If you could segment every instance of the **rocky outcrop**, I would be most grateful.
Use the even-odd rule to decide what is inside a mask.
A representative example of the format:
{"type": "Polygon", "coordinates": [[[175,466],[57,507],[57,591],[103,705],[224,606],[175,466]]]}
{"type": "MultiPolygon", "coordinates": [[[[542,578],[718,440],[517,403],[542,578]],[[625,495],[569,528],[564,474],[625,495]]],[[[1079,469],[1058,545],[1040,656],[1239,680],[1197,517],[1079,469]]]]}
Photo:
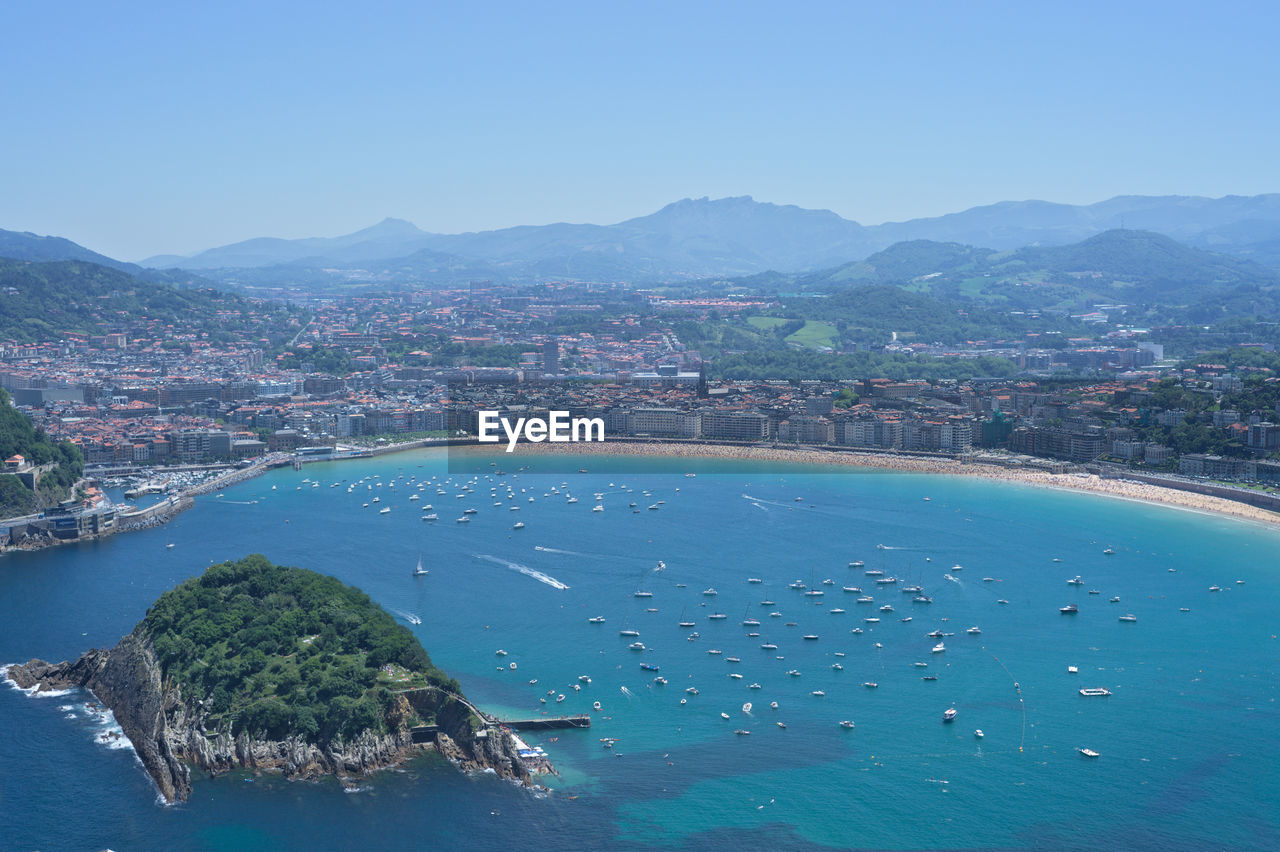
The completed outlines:
{"type": "MultiPolygon", "coordinates": [[[[349,742],[337,741],[321,746],[293,736],[281,741],[256,740],[243,733],[233,736],[228,730],[208,731],[205,714],[196,702],[184,701],[178,689],[162,681],[161,670],[141,624],[112,650],[92,649],[73,662],[53,664],[37,659],[8,668],[8,676],[23,689],[35,687],[40,691],[81,687],[91,690],[112,712],[166,801],[185,800],[191,794],[190,764],[214,774],[238,768],[280,770],[288,777],[311,778],[326,774],[359,775],[398,764],[417,750],[406,722],[412,715],[408,701],[401,695],[389,713],[391,734],[364,732],[349,742]]],[[[457,701],[443,701],[439,706],[436,749],[463,770],[489,769],[525,784],[532,783],[509,734],[494,727],[473,731],[471,713],[457,701]]]]}

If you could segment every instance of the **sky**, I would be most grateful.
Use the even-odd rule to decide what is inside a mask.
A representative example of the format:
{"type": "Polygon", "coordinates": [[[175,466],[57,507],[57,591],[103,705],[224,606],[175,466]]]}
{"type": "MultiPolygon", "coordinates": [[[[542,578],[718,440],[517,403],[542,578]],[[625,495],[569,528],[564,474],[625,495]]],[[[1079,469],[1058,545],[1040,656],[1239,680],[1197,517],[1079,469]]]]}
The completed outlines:
{"type": "Polygon", "coordinates": [[[828,209],[867,225],[942,214],[1002,200],[1040,199],[1080,205],[1124,194],[1243,195],[1280,191],[1280,65],[1274,54],[1280,3],[1037,3],[939,2],[527,3],[107,3],[73,2],[6,4],[0,80],[0,228],[60,235],[121,260],[193,252],[251,237],[335,236],[393,216],[445,233],[564,221],[608,224],[647,214],[678,198],[750,195],[761,201],[828,209]]]}

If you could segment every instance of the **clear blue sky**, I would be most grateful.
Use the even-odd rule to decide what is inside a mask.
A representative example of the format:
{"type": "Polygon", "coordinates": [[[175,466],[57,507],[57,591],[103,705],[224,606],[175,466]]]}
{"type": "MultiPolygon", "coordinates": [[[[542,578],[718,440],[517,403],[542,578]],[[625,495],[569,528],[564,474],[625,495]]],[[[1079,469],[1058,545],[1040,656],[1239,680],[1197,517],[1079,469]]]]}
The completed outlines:
{"type": "Polygon", "coordinates": [[[396,215],[433,231],[451,232],[558,221],[609,223],[648,213],[681,197],[740,195],[831,210],[866,224],[949,212],[999,200],[1035,198],[1082,204],[1121,194],[1251,194],[1280,190],[1280,65],[1276,55],[1277,3],[796,2],[672,3],[125,3],[5,3],[0,61],[0,227],[63,235],[125,260],[163,252],[185,253],[253,236],[330,236],[396,215]]]}

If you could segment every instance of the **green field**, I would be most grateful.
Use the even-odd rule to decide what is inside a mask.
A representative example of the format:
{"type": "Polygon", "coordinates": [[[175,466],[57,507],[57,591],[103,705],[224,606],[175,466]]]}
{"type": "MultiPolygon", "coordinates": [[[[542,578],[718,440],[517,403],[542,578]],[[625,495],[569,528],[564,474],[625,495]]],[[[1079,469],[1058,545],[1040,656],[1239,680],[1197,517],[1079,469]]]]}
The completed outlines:
{"type": "Polygon", "coordinates": [[[834,324],[829,322],[808,320],[802,329],[785,338],[786,342],[807,348],[836,347],[839,341],[839,333],[834,324]]]}

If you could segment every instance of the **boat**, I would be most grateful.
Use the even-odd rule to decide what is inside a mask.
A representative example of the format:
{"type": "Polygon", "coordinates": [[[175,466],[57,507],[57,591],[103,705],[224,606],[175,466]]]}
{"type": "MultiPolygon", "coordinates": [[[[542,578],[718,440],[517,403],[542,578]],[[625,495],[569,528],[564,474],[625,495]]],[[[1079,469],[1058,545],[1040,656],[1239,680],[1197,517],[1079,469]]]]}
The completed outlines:
{"type": "Polygon", "coordinates": [[[820,597],[824,596],[824,591],[816,589],[805,591],[805,595],[811,597],[820,597]]]}
{"type": "Polygon", "coordinates": [[[998,598],[997,603],[1001,605],[1008,605],[1009,601],[1005,599],[999,599],[998,598]]]}
{"type": "Polygon", "coordinates": [[[659,666],[655,664],[649,663],[640,663],[640,669],[648,671],[659,671],[659,666]]]}
{"type": "Polygon", "coordinates": [[[1082,696],[1089,697],[1102,697],[1109,696],[1112,694],[1109,689],[1102,687],[1095,687],[1091,688],[1083,688],[1078,691],[1082,696]]]}
{"type": "Polygon", "coordinates": [[[980,739],[984,738],[984,732],[980,729],[975,729],[974,734],[975,738],[980,739]]]}
{"type": "Polygon", "coordinates": [[[601,710],[601,704],[599,700],[594,701],[592,706],[595,711],[601,710]]]}
{"type": "Polygon", "coordinates": [[[859,587],[855,586],[843,586],[841,591],[848,593],[854,593],[861,594],[863,590],[859,587]]]}
{"type": "Polygon", "coordinates": [[[928,681],[936,681],[938,676],[932,675],[921,676],[921,680],[928,681]]]}
{"type": "Polygon", "coordinates": [[[391,509],[389,507],[385,507],[381,509],[380,510],[380,514],[386,514],[390,513],[391,509]]]}
{"type": "Polygon", "coordinates": [[[1100,590],[1094,589],[1088,590],[1088,594],[1093,595],[1099,595],[1101,594],[1100,590]]]}
{"type": "Polygon", "coordinates": [[[422,518],[423,521],[433,521],[438,520],[438,515],[434,513],[426,514],[422,518]]]}
{"type": "Polygon", "coordinates": [[[864,562],[860,560],[856,560],[849,563],[849,567],[852,568],[859,569],[864,567],[864,562]]]}
{"type": "Polygon", "coordinates": [[[466,516],[456,518],[456,523],[470,523],[470,518],[466,516]]]}
{"type": "Polygon", "coordinates": [[[864,687],[869,688],[878,688],[878,683],[869,681],[863,683],[864,687]]]}
{"type": "MultiPolygon", "coordinates": [[[[636,629],[624,628],[619,631],[619,636],[628,637],[638,637],[640,634],[636,629]]],[[[601,619],[599,623],[603,623],[603,617],[596,617],[601,619]]]]}
{"type": "Polygon", "coordinates": [[[814,641],[818,640],[819,636],[814,634],[805,634],[802,638],[808,641],[814,641]]]}
{"type": "Polygon", "coordinates": [[[734,734],[740,736],[746,736],[750,734],[750,731],[743,729],[735,729],[734,734]]]}
{"type": "Polygon", "coordinates": [[[750,584],[761,584],[763,581],[759,578],[748,578],[747,581],[750,584]]]}
{"type": "Polygon", "coordinates": [[[516,530],[523,529],[525,526],[524,522],[516,522],[512,528],[516,530]]]}
{"type": "Polygon", "coordinates": [[[707,596],[715,596],[719,594],[714,588],[710,587],[702,591],[702,595],[707,596]]]}
{"type": "Polygon", "coordinates": [[[894,611],[893,607],[889,604],[885,604],[880,607],[881,612],[889,613],[894,611]]]}
{"type": "Polygon", "coordinates": [[[977,635],[981,633],[980,627],[975,626],[974,627],[968,628],[966,632],[972,635],[977,635]]]}
{"type": "Polygon", "coordinates": [[[712,613],[707,617],[711,620],[722,620],[727,618],[727,615],[723,613],[712,613]]]}
{"type": "Polygon", "coordinates": [[[1078,667],[1074,665],[1070,665],[1067,670],[1069,674],[1074,674],[1078,673],[1078,667]]]}
{"type": "Polygon", "coordinates": [[[812,696],[817,697],[825,697],[825,692],[822,690],[813,690],[811,693],[812,696]]]}
{"type": "Polygon", "coordinates": [[[741,622],[742,626],[760,626],[760,622],[753,618],[748,618],[741,622]]]}
{"type": "Polygon", "coordinates": [[[1068,580],[1066,584],[1077,586],[1083,585],[1082,577],[1078,575],[1073,578],[1068,580]]]}
{"type": "Polygon", "coordinates": [[[666,685],[669,681],[664,677],[660,676],[655,678],[654,678],[653,682],[657,685],[666,685]]]}
{"type": "Polygon", "coordinates": [[[1115,551],[1112,547],[1107,547],[1102,551],[1104,555],[1114,555],[1115,551]]]}
{"type": "Polygon", "coordinates": [[[945,652],[945,647],[944,643],[940,641],[931,649],[931,653],[940,653],[945,652]]]}
{"type": "Polygon", "coordinates": [[[654,593],[647,591],[638,590],[633,593],[633,597],[638,598],[652,598],[654,593]]]}
{"type": "Polygon", "coordinates": [[[1120,615],[1118,621],[1132,623],[1137,621],[1137,617],[1132,614],[1120,615]]]}
{"type": "Polygon", "coordinates": [[[1061,606],[1059,610],[1061,614],[1074,614],[1078,613],[1078,607],[1074,604],[1070,604],[1062,607],[1061,606]]]}
{"type": "Polygon", "coordinates": [[[166,548],[171,549],[175,547],[175,543],[168,543],[167,545],[166,543],[166,548]]]}
{"type": "Polygon", "coordinates": [[[628,646],[630,650],[637,651],[644,651],[645,647],[642,642],[637,641],[637,642],[632,643],[628,646]]]}
{"type": "MultiPolygon", "coordinates": [[[[592,509],[593,512],[603,512],[604,510],[603,505],[597,504],[592,509]]],[[[512,508],[518,508],[517,506],[512,508]]]]}
{"type": "Polygon", "coordinates": [[[1110,598],[1110,603],[1115,603],[1120,601],[1120,597],[1118,596],[1114,596],[1110,598]]]}
{"type": "Polygon", "coordinates": [[[699,693],[698,688],[690,686],[685,690],[687,694],[694,695],[698,695],[699,693]]]}
{"type": "Polygon", "coordinates": [[[1082,747],[1076,750],[1084,757],[1093,759],[1099,757],[1100,753],[1092,749],[1082,747]]]}
{"type": "Polygon", "coordinates": [[[428,574],[428,570],[424,568],[421,553],[420,555],[415,568],[412,573],[413,576],[422,576],[428,574]]]}
{"type": "Polygon", "coordinates": [[[720,716],[721,715],[722,719],[728,720],[730,717],[728,713],[722,712],[721,712],[720,716]]]}
{"type": "Polygon", "coordinates": [[[854,722],[847,720],[843,720],[839,722],[839,727],[846,729],[853,729],[855,726],[854,722]]]}
{"type": "Polygon", "coordinates": [[[779,721],[775,723],[780,729],[786,729],[786,724],[780,721],[779,721]]]}
{"type": "Polygon", "coordinates": [[[847,611],[845,609],[837,607],[830,610],[829,609],[829,613],[835,615],[843,614],[847,611]]]}
{"type": "Polygon", "coordinates": [[[742,712],[747,714],[751,713],[753,706],[751,702],[747,702],[742,705],[742,712]]]}
{"type": "Polygon", "coordinates": [[[714,649],[708,649],[707,652],[710,656],[711,655],[719,656],[723,654],[722,650],[712,648],[714,649]]]}
{"type": "Polygon", "coordinates": [[[776,650],[778,646],[775,643],[768,642],[761,644],[761,648],[765,650],[776,650]]]}
{"type": "Polygon", "coordinates": [[[1216,585],[1213,585],[1209,587],[1209,591],[1211,592],[1215,592],[1222,591],[1220,587],[1216,585]]]}
{"type": "Polygon", "coordinates": [[[835,671],[843,671],[843,665],[837,662],[831,665],[831,669],[835,671]]]}
{"type": "Polygon", "coordinates": [[[762,688],[758,682],[754,682],[748,685],[748,689],[758,690],[762,688]]]}
{"type": "Polygon", "coordinates": [[[953,722],[957,715],[957,711],[954,707],[946,709],[943,714],[942,719],[944,723],[953,722]]]}
{"type": "Polygon", "coordinates": [[[588,619],[589,623],[596,624],[601,624],[605,623],[605,618],[602,616],[596,616],[588,619]]]}
{"type": "Polygon", "coordinates": [[[917,595],[912,598],[912,603],[919,603],[930,604],[933,602],[932,598],[924,595],[917,595]]]}

